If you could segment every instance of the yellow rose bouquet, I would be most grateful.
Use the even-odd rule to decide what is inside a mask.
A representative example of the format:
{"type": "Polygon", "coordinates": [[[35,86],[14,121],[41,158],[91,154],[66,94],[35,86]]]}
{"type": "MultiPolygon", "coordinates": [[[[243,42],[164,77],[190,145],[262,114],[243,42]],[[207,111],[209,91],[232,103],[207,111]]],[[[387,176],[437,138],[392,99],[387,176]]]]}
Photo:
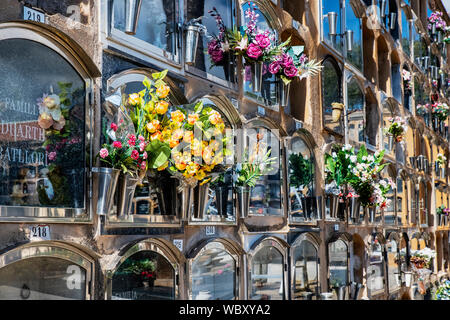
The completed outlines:
{"type": "Polygon", "coordinates": [[[168,167],[169,172],[173,175],[181,178],[191,186],[193,187],[198,183],[203,184],[209,182],[212,178],[214,173],[219,173],[226,170],[225,158],[231,153],[226,147],[227,139],[225,132],[225,124],[219,112],[209,107],[204,107],[202,102],[181,107],[170,113],[170,123],[162,132],[164,141],[168,141],[171,151],[171,157],[161,169],[168,167]]]}

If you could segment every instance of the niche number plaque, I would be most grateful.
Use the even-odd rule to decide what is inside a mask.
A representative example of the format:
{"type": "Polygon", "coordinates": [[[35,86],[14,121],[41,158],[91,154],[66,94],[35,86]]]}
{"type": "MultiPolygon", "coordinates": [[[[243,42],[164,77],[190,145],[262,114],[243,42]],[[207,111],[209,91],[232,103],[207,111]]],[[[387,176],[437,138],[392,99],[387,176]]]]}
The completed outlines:
{"type": "Polygon", "coordinates": [[[36,10],[32,9],[28,7],[24,7],[23,15],[24,13],[23,19],[25,20],[34,21],[42,23],[45,23],[45,14],[36,10]]]}
{"type": "Polygon", "coordinates": [[[51,240],[50,233],[50,227],[47,225],[37,225],[29,227],[30,231],[30,235],[29,237],[30,241],[36,241],[51,240]]]}

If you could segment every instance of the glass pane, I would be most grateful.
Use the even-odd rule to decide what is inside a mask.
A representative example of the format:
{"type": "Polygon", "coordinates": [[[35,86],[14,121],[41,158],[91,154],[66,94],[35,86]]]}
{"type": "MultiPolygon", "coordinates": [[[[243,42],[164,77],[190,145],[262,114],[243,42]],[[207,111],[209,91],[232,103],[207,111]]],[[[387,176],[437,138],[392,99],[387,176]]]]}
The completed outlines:
{"type": "Polygon", "coordinates": [[[305,299],[309,293],[318,294],[319,290],[318,275],[318,261],[317,250],[311,242],[307,241],[303,241],[299,246],[295,248],[294,253],[294,299],[305,299]]]}
{"type": "Polygon", "coordinates": [[[336,241],[329,244],[329,281],[331,288],[335,288],[347,285],[348,281],[348,251],[346,243],[340,239],[336,241]]]}
{"type": "Polygon", "coordinates": [[[353,30],[353,46],[352,51],[348,51],[347,54],[348,59],[354,66],[360,70],[362,69],[362,41],[361,20],[355,16],[354,12],[350,4],[350,0],[346,0],[346,30],[353,30]]]}
{"type": "Polygon", "coordinates": [[[329,20],[326,16],[329,12],[333,12],[337,13],[336,33],[341,34],[341,20],[340,5],[340,1],[334,0],[323,0],[322,2],[323,10],[322,15],[323,13],[323,36],[325,41],[333,46],[336,50],[342,51],[343,41],[340,35],[330,36],[329,31],[330,29],[329,20]]]}
{"type": "Polygon", "coordinates": [[[364,142],[364,128],[365,124],[364,115],[364,96],[359,86],[355,80],[352,80],[348,85],[347,89],[348,95],[348,112],[347,116],[348,118],[349,134],[349,138],[354,141],[364,142]]]}
{"type": "Polygon", "coordinates": [[[371,245],[371,249],[369,253],[369,265],[367,269],[367,273],[368,277],[367,282],[368,289],[371,295],[374,295],[380,293],[384,290],[384,267],[383,263],[382,248],[377,238],[371,245]]]}
{"type": "Polygon", "coordinates": [[[341,91],[340,77],[333,63],[327,60],[323,63],[322,78],[323,111],[324,115],[325,126],[339,133],[343,133],[343,121],[342,112],[340,117],[333,117],[332,102],[341,102],[341,91]]]}
{"type": "Polygon", "coordinates": [[[389,287],[389,291],[392,291],[400,287],[401,283],[400,284],[399,271],[399,261],[398,246],[396,241],[394,240],[393,240],[388,243],[387,247],[388,255],[388,275],[389,287]]]}
{"type": "MultiPolygon", "coordinates": [[[[264,175],[257,180],[255,187],[251,188],[249,213],[255,215],[282,215],[281,206],[281,187],[280,161],[273,165],[274,170],[270,172],[275,174],[264,175]]],[[[280,160],[279,153],[280,147],[280,143],[277,137],[273,133],[266,129],[261,128],[251,129],[262,138],[261,142],[268,146],[268,150],[272,150],[270,156],[280,160]]],[[[252,150],[254,141],[249,139],[251,139],[249,134],[247,137],[247,145],[251,151],[252,150]]]]}
{"type": "Polygon", "coordinates": [[[269,246],[265,246],[256,253],[252,261],[252,273],[251,277],[252,285],[252,290],[250,299],[255,300],[283,300],[284,296],[283,275],[283,256],[275,247],[269,246]]]}
{"type": "MultiPolygon", "coordinates": [[[[85,174],[85,82],[68,62],[56,52],[37,42],[20,39],[8,39],[0,42],[0,68],[2,76],[0,82],[0,181],[0,205],[31,207],[84,208],[85,174]]],[[[18,209],[14,215],[34,214],[33,210],[23,211],[18,209]]]]}
{"type": "Polygon", "coordinates": [[[112,283],[112,300],[166,300],[175,298],[175,271],[169,261],[161,255],[153,251],[141,251],[131,256],[123,262],[113,276],[112,283]]]}
{"type": "Polygon", "coordinates": [[[207,245],[209,247],[199,255],[192,263],[192,300],[231,300],[235,299],[236,291],[236,263],[232,256],[224,249],[223,245],[214,243],[207,245]]]}
{"type": "Polygon", "coordinates": [[[403,10],[401,10],[402,30],[402,39],[401,39],[403,51],[409,56],[410,56],[410,43],[411,45],[410,38],[410,30],[409,32],[410,23],[405,14],[403,10]]]}
{"type": "Polygon", "coordinates": [[[314,195],[314,161],[311,156],[311,152],[303,140],[299,138],[295,138],[292,143],[289,153],[288,163],[289,192],[289,203],[291,216],[294,221],[303,221],[316,219],[317,205],[314,205],[315,200],[314,195]]]}
{"type": "MultiPolygon", "coordinates": [[[[277,104],[278,81],[275,75],[271,74],[268,70],[268,64],[264,64],[263,71],[263,79],[261,91],[257,93],[252,91],[251,82],[251,66],[245,66],[244,80],[244,90],[247,95],[268,106],[275,105],[277,104]]],[[[256,24],[257,28],[263,31],[269,30],[277,36],[277,35],[270,25],[267,18],[264,15],[257,7],[252,5],[256,14],[259,14],[258,20],[256,24]]],[[[243,14],[242,19],[244,24],[248,23],[248,18],[245,17],[244,13],[250,6],[249,2],[244,3],[241,9],[243,14]]]]}
{"type": "MultiPolygon", "coordinates": [[[[142,0],[136,33],[134,36],[155,46],[169,52],[174,53],[176,49],[175,25],[176,19],[176,8],[174,0],[142,0]]],[[[125,1],[114,1],[113,14],[113,27],[124,32],[125,29],[125,1]]]]}
{"type": "Polygon", "coordinates": [[[215,19],[209,12],[215,8],[220,15],[226,28],[232,29],[233,22],[232,9],[232,1],[230,0],[202,1],[196,0],[188,0],[186,9],[187,11],[187,21],[203,16],[201,23],[207,27],[209,36],[200,35],[195,62],[195,67],[222,79],[229,80],[233,80],[233,75],[229,74],[235,69],[233,61],[228,58],[224,59],[220,66],[214,66],[211,62],[210,56],[208,53],[208,45],[213,40],[212,36],[218,36],[220,32],[215,19]]]}
{"type": "Polygon", "coordinates": [[[42,258],[31,258],[18,261],[0,269],[0,300],[51,300],[74,299],[82,300],[86,298],[86,270],[76,265],[69,261],[58,258],[44,257],[42,258]]]}

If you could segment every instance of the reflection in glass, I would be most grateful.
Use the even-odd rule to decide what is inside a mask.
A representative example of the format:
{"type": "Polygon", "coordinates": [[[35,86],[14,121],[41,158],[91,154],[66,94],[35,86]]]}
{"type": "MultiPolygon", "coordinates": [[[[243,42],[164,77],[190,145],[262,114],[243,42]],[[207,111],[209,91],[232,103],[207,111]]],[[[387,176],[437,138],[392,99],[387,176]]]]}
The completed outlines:
{"type": "Polygon", "coordinates": [[[118,270],[114,273],[112,281],[112,294],[111,298],[114,300],[163,300],[175,298],[175,270],[166,258],[159,254],[153,251],[141,251],[134,254],[127,259],[119,266],[118,270]]]}
{"type": "Polygon", "coordinates": [[[251,270],[252,270],[251,279],[252,291],[249,299],[256,300],[284,300],[284,287],[283,283],[284,279],[283,264],[283,257],[280,251],[278,251],[274,246],[264,246],[253,256],[251,270]]]}
{"type": "Polygon", "coordinates": [[[375,295],[383,292],[384,288],[384,269],[382,247],[378,239],[379,238],[375,238],[370,247],[369,256],[369,264],[367,270],[367,287],[370,295],[375,295]]]}
{"type": "MultiPolygon", "coordinates": [[[[233,20],[232,12],[233,2],[230,0],[217,0],[213,1],[195,0],[188,0],[186,8],[188,21],[202,16],[202,24],[206,26],[209,35],[213,35],[217,36],[219,32],[215,19],[209,12],[211,10],[215,7],[219,13],[226,27],[232,30],[233,20]]],[[[208,36],[200,35],[195,62],[195,68],[206,72],[225,80],[232,81],[233,77],[230,72],[234,68],[234,64],[230,66],[230,59],[225,59],[224,66],[215,66],[211,63],[211,59],[207,53],[208,46],[208,42],[212,40],[207,37],[208,36]]]]}
{"type": "Polygon", "coordinates": [[[52,300],[73,299],[82,300],[86,299],[86,270],[76,265],[69,261],[58,258],[47,257],[41,258],[33,258],[21,260],[8,265],[0,269],[0,300],[52,300]]]}
{"type": "Polygon", "coordinates": [[[236,263],[234,259],[225,249],[221,243],[210,243],[194,260],[192,263],[192,300],[232,300],[236,298],[236,263]]]}
{"type": "MultiPolygon", "coordinates": [[[[251,189],[249,213],[253,215],[281,215],[281,186],[280,161],[272,165],[273,170],[267,175],[260,177],[257,181],[255,186],[251,189]]],[[[271,151],[270,157],[273,157],[279,160],[280,141],[271,131],[263,128],[253,128],[247,131],[250,133],[256,133],[247,135],[247,146],[249,146],[249,150],[253,150],[254,145],[257,136],[262,140],[257,143],[260,143],[260,150],[265,150],[263,144],[271,151]]]]}
{"type": "Polygon", "coordinates": [[[328,248],[329,254],[329,283],[331,288],[336,288],[348,285],[348,248],[346,243],[343,240],[339,239],[335,241],[328,244],[328,248]]]}
{"type": "Polygon", "coordinates": [[[343,38],[338,34],[341,34],[341,7],[340,9],[341,4],[341,0],[323,0],[322,2],[323,12],[322,10],[323,20],[323,36],[325,41],[330,44],[339,51],[342,51],[343,43],[343,38]],[[329,35],[330,26],[329,25],[329,20],[326,16],[329,12],[333,12],[337,13],[337,24],[336,31],[337,35],[333,36],[329,35]]]}
{"type": "Polygon", "coordinates": [[[318,269],[318,252],[314,245],[309,241],[302,241],[300,245],[295,248],[293,257],[294,263],[294,299],[304,299],[311,293],[315,298],[319,294],[318,269]]]}
{"type": "Polygon", "coordinates": [[[293,221],[302,221],[311,220],[317,218],[317,205],[314,204],[315,198],[313,197],[314,191],[314,163],[311,152],[305,143],[301,138],[294,138],[291,142],[291,147],[289,148],[288,163],[289,198],[289,202],[291,217],[293,221]]]}
{"type": "Polygon", "coordinates": [[[401,283],[400,284],[399,269],[400,256],[399,254],[397,242],[395,240],[391,240],[386,244],[388,263],[388,275],[389,291],[392,292],[396,290],[400,287],[401,283]]]}
{"type": "Polygon", "coordinates": [[[411,52],[410,47],[411,42],[410,37],[410,23],[405,14],[404,10],[402,8],[401,11],[402,31],[402,35],[401,33],[402,39],[401,38],[402,48],[405,53],[409,57],[411,52]]]}
{"type": "Polygon", "coordinates": [[[346,30],[353,30],[353,46],[352,51],[347,51],[347,57],[350,62],[356,67],[360,70],[362,69],[362,37],[361,20],[355,16],[352,6],[350,4],[350,0],[346,0],[346,13],[345,11],[346,19],[346,30]]]}
{"type": "Polygon", "coordinates": [[[364,96],[356,80],[352,78],[352,81],[348,84],[347,88],[348,98],[348,107],[347,111],[348,125],[349,138],[354,141],[363,142],[365,141],[364,126],[365,128],[364,109],[364,96]]]}
{"type": "Polygon", "coordinates": [[[332,102],[341,102],[341,80],[337,68],[330,60],[326,60],[323,62],[322,77],[322,82],[323,110],[325,126],[330,129],[334,131],[339,133],[343,133],[343,111],[341,115],[338,119],[333,119],[333,115],[332,102]]]}
{"type": "MultiPolygon", "coordinates": [[[[176,8],[174,0],[142,0],[136,33],[134,37],[149,43],[168,52],[175,53],[176,47],[176,37],[175,33],[176,19],[176,8]]],[[[125,30],[125,1],[114,1],[113,14],[113,24],[114,28],[123,31],[125,30]]]]}
{"type": "MultiPolygon", "coordinates": [[[[245,94],[255,99],[259,102],[269,106],[278,104],[277,103],[278,81],[275,75],[271,74],[268,70],[268,64],[264,62],[263,71],[263,79],[261,91],[257,93],[252,91],[251,84],[251,69],[249,65],[245,66],[244,75],[244,88],[245,94]]],[[[259,14],[258,20],[256,26],[261,30],[266,31],[271,31],[277,38],[277,35],[269,23],[265,15],[259,10],[257,6],[252,6],[256,14],[259,14]]],[[[245,2],[241,8],[243,25],[248,22],[248,18],[246,18],[244,14],[246,10],[250,8],[250,2],[245,2]]]]}
{"type": "MultiPolygon", "coordinates": [[[[85,82],[70,64],[61,56],[49,48],[36,42],[22,39],[10,39],[0,41],[0,68],[2,76],[0,83],[0,165],[0,205],[17,206],[73,208],[84,209],[85,177],[85,82]]],[[[22,215],[21,211],[17,210],[15,214],[22,215]]]]}

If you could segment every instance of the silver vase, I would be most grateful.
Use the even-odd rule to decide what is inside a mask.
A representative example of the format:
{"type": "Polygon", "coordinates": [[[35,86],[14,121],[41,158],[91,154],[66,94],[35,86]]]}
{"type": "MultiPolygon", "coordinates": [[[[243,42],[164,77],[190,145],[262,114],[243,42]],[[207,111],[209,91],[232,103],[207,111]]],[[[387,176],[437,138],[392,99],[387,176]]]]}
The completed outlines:
{"type": "Polygon", "coordinates": [[[391,151],[393,150],[394,140],[394,139],[393,135],[390,134],[386,137],[388,137],[388,150],[391,151]]]}
{"type": "Polygon", "coordinates": [[[331,194],[326,195],[326,196],[328,200],[327,202],[329,203],[329,214],[331,218],[336,218],[338,217],[339,205],[339,196],[337,195],[331,194]]]}
{"type": "Polygon", "coordinates": [[[360,205],[361,205],[359,197],[351,197],[349,203],[349,211],[350,217],[354,223],[359,223],[360,219],[360,205]]]}
{"type": "Polygon", "coordinates": [[[446,168],[440,168],[440,177],[441,179],[445,179],[446,177],[446,168]]]}
{"type": "Polygon", "coordinates": [[[368,214],[369,222],[370,223],[372,224],[375,223],[376,207],[377,206],[371,206],[366,208],[368,214]]]}
{"type": "Polygon", "coordinates": [[[248,186],[236,186],[235,188],[236,192],[238,209],[238,213],[240,217],[240,218],[244,218],[248,217],[248,215],[250,204],[250,198],[251,188],[248,186]]]}
{"type": "Polygon", "coordinates": [[[291,83],[286,84],[281,80],[280,79],[279,86],[279,103],[281,107],[285,107],[288,106],[289,102],[289,98],[291,83]]]}
{"type": "Polygon", "coordinates": [[[346,286],[342,286],[334,288],[335,291],[338,298],[338,300],[345,300],[345,292],[346,286]]]}
{"type": "Polygon", "coordinates": [[[440,29],[437,33],[437,39],[438,43],[442,43],[443,41],[443,33],[440,29]]]}
{"type": "Polygon", "coordinates": [[[416,157],[409,157],[409,162],[410,160],[411,167],[415,169],[416,167],[416,157]]]}
{"type": "Polygon", "coordinates": [[[131,35],[135,35],[136,33],[142,1],[143,0],[126,0],[125,3],[125,27],[124,32],[131,35]]]}
{"type": "Polygon", "coordinates": [[[118,181],[118,185],[117,192],[118,190],[117,217],[125,217],[129,215],[131,210],[135,189],[139,179],[138,177],[134,177],[129,174],[120,174],[118,181]]]}
{"type": "Polygon", "coordinates": [[[443,226],[443,218],[444,214],[437,214],[438,218],[438,226],[443,226]]]}
{"type": "Polygon", "coordinates": [[[96,182],[98,185],[97,215],[106,215],[110,213],[114,200],[115,193],[120,170],[116,169],[99,167],[93,167],[92,171],[94,183],[96,182]]]}
{"type": "Polygon", "coordinates": [[[196,57],[200,32],[201,26],[191,25],[186,27],[185,49],[185,63],[189,65],[194,65],[196,57]]]}
{"type": "Polygon", "coordinates": [[[253,92],[260,92],[262,87],[263,66],[263,62],[256,62],[251,64],[251,81],[253,92]]]}
{"type": "Polygon", "coordinates": [[[228,200],[229,188],[224,186],[217,186],[214,190],[215,195],[215,199],[217,212],[219,216],[227,216],[227,206],[228,200]]]}
{"type": "Polygon", "coordinates": [[[206,184],[200,185],[200,184],[195,187],[193,191],[193,192],[194,200],[193,198],[194,204],[193,217],[196,219],[203,219],[206,212],[208,208],[209,192],[209,183],[204,183],[206,184]]]}

